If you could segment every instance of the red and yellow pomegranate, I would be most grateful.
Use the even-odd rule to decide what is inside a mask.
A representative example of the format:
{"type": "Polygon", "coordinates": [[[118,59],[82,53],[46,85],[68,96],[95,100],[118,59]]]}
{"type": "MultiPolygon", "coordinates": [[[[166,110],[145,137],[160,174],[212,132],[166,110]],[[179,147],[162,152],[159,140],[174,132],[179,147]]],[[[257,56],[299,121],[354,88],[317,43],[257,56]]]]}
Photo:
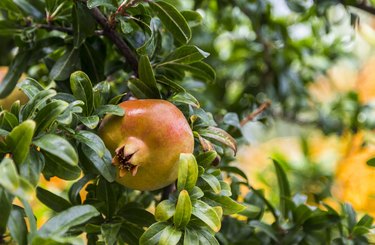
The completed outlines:
{"type": "Polygon", "coordinates": [[[125,115],[122,117],[112,115],[105,117],[99,129],[99,134],[103,140],[106,146],[114,156],[112,162],[117,167],[117,174],[116,181],[121,184],[132,189],[143,190],[154,190],[162,188],[172,183],[177,179],[178,169],[178,162],[180,153],[192,153],[194,148],[194,140],[192,132],[188,123],[181,111],[171,103],[164,100],[147,99],[145,100],[135,100],[122,102],[119,106],[125,110],[125,115]]]}

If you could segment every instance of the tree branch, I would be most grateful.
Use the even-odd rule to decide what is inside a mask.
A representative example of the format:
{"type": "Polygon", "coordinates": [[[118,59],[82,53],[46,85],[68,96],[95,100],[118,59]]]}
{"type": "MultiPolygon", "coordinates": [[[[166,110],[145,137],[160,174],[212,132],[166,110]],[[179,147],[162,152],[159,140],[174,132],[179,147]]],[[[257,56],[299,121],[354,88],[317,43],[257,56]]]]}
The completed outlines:
{"type": "Polygon", "coordinates": [[[104,16],[98,8],[93,8],[89,10],[96,21],[103,29],[103,35],[110,39],[115,45],[119,50],[121,54],[125,57],[126,60],[130,65],[136,76],[138,75],[138,61],[136,56],[123,39],[120,34],[115,31],[108,22],[107,18],[104,16]]]}
{"type": "Polygon", "coordinates": [[[252,120],[258,115],[260,114],[265,110],[271,105],[271,102],[269,101],[265,101],[267,102],[262,103],[257,109],[243,119],[241,120],[240,125],[243,126],[248,122],[252,120]]]}
{"type": "Polygon", "coordinates": [[[374,7],[367,5],[363,2],[361,3],[357,3],[348,5],[354,7],[369,13],[373,15],[375,15],[375,7],[374,7]]]}

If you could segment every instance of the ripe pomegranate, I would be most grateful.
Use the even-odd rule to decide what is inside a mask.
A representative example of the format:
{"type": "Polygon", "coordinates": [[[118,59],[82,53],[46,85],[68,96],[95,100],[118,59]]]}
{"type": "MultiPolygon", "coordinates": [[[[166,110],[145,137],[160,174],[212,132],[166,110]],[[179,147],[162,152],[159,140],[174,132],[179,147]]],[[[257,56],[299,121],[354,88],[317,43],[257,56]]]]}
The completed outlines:
{"type": "Polygon", "coordinates": [[[99,134],[106,146],[114,156],[112,162],[117,168],[117,174],[116,181],[121,184],[132,189],[143,190],[154,190],[162,188],[172,183],[177,179],[178,167],[178,162],[180,153],[192,153],[194,148],[194,140],[192,132],[188,123],[181,111],[171,103],[164,100],[146,99],[144,100],[133,100],[120,103],[119,106],[125,110],[125,115],[122,117],[111,115],[104,118],[99,128],[99,134]]]}

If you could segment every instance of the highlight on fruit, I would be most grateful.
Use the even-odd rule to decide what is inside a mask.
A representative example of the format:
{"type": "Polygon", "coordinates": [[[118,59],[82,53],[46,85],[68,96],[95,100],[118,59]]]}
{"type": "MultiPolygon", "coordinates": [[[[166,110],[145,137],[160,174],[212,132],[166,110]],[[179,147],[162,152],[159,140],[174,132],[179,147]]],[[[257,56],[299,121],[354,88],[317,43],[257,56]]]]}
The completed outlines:
{"type": "Polygon", "coordinates": [[[123,117],[111,115],[104,118],[99,129],[99,134],[103,140],[106,146],[111,152],[113,157],[112,163],[116,168],[116,181],[121,184],[131,189],[144,190],[156,190],[164,187],[172,183],[177,179],[178,169],[178,162],[180,153],[192,153],[194,149],[194,139],[192,131],[186,119],[180,110],[173,104],[164,100],[147,99],[143,100],[134,100],[122,102],[118,105],[126,112],[123,117]]]}

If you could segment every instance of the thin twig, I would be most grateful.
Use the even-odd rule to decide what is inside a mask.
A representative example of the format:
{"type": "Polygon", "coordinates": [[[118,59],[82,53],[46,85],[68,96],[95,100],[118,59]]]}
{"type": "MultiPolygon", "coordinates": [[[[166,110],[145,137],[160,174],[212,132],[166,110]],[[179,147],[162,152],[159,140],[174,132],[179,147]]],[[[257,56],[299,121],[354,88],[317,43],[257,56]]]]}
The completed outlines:
{"type": "Polygon", "coordinates": [[[241,120],[240,125],[243,126],[248,122],[253,120],[256,116],[260,114],[265,110],[271,105],[271,102],[269,101],[265,101],[267,102],[262,103],[257,109],[243,119],[241,120]]]}
{"type": "Polygon", "coordinates": [[[119,33],[118,33],[112,28],[107,19],[98,8],[93,8],[89,10],[96,21],[103,29],[103,35],[110,39],[116,46],[124,57],[126,58],[126,60],[130,65],[132,69],[136,76],[137,76],[138,72],[138,61],[136,56],[123,39],[119,33]]]}

